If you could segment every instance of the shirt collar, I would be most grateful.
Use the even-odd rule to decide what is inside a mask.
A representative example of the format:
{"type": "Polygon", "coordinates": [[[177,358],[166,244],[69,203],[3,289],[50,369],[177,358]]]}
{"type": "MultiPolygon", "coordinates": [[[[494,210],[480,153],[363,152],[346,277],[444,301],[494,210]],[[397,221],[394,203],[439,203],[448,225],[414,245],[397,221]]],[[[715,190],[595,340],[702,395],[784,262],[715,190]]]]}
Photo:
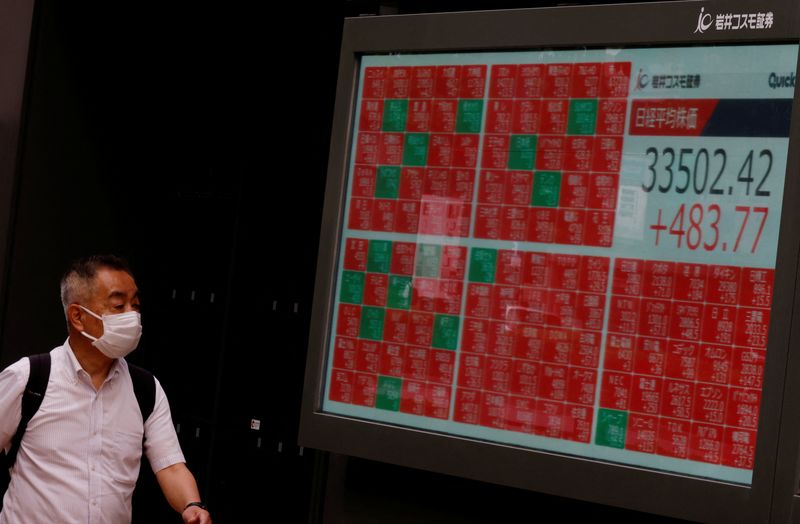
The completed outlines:
{"type": "MultiPolygon", "coordinates": [[[[67,366],[64,368],[68,378],[73,385],[78,382],[81,372],[88,375],[77,359],[71,346],[68,338],[63,345],[64,351],[67,357],[67,366]]],[[[115,359],[112,364],[105,382],[107,382],[120,373],[121,365],[121,359],[115,359]]]]}

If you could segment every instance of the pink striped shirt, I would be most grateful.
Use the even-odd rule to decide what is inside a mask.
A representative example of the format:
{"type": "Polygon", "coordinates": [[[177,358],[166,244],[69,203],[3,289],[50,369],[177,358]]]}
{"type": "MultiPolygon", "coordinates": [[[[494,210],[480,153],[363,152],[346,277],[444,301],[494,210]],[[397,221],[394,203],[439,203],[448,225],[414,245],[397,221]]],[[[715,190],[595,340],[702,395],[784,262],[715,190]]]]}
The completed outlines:
{"type": "MultiPolygon", "coordinates": [[[[140,467],[143,434],[147,436],[144,450],[155,472],[184,460],[172,422],[169,406],[163,390],[157,380],[154,411],[144,425],[133,389],[127,363],[122,359],[115,362],[100,390],[95,390],[88,374],[81,368],[68,342],[51,352],[51,371],[47,391],[40,408],[30,421],[12,471],[11,482],[4,498],[0,524],[106,523],[111,524],[129,523],[131,519],[131,500],[140,467]]],[[[7,450],[21,416],[21,399],[30,371],[28,359],[22,359],[0,373],[0,445],[7,450]]]]}

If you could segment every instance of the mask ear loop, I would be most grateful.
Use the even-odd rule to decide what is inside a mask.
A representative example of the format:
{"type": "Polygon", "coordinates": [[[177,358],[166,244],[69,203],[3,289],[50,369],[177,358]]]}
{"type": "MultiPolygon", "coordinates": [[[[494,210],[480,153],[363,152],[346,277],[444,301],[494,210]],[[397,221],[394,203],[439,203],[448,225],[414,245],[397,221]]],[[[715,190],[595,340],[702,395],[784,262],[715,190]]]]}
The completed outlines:
{"type": "MultiPolygon", "coordinates": [[[[88,313],[92,316],[102,321],[104,319],[103,318],[82,305],[78,304],[78,307],[82,309],[88,313]]],[[[93,342],[98,340],[98,338],[93,336],[89,334],[84,331],[79,332],[87,338],[93,342]]]]}

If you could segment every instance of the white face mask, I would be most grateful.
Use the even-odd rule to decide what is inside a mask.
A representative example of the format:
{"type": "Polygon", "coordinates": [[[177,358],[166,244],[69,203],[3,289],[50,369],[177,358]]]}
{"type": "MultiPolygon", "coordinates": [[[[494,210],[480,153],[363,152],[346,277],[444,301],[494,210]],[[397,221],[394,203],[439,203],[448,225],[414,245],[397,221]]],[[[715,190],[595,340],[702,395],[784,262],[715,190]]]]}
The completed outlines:
{"type": "Polygon", "coordinates": [[[86,312],[103,322],[104,333],[101,337],[97,338],[83,331],[82,334],[94,342],[91,344],[108,357],[113,359],[125,357],[137,347],[142,333],[141,316],[139,312],[133,311],[117,314],[100,316],[86,308],[79,305],[86,312]]]}

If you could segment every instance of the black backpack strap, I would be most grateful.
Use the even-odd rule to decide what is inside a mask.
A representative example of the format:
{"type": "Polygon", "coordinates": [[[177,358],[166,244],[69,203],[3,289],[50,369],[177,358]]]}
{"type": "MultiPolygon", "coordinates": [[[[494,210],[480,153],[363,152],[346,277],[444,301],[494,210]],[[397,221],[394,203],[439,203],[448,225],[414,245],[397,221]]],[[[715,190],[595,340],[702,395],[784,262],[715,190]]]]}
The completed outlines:
{"type": "Polygon", "coordinates": [[[6,463],[9,468],[14,464],[23,436],[27,428],[28,423],[38,410],[46,392],[50,374],[51,361],[49,352],[28,357],[30,362],[30,374],[22,397],[21,410],[21,419],[9,450],[6,463]]]}
{"type": "Polygon", "coordinates": [[[135,395],[142,415],[143,423],[146,422],[153,411],[155,402],[155,395],[156,389],[154,376],[149,372],[142,368],[132,364],[128,363],[129,370],[135,395]]]}

